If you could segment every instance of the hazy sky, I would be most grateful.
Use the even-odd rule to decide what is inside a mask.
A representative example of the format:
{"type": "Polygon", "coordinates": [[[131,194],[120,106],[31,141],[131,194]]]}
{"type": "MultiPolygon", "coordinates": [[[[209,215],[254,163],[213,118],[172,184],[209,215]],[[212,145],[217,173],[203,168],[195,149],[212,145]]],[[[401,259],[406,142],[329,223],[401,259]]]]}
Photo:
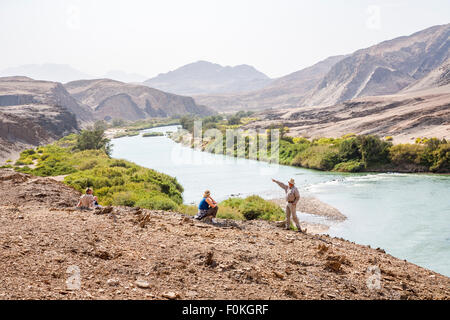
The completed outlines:
{"type": "Polygon", "coordinates": [[[393,0],[389,1],[343,0],[318,0],[312,1],[290,0],[149,0],[145,1],[129,0],[124,1],[102,0],[97,1],[25,0],[0,0],[0,69],[26,64],[56,63],[69,64],[81,71],[94,75],[100,75],[112,69],[143,74],[150,77],[198,60],[205,60],[225,65],[250,64],[271,77],[277,77],[299,70],[331,55],[344,54],[399,36],[407,35],[431,26],[450,22],[450,0],[393,0]]]}

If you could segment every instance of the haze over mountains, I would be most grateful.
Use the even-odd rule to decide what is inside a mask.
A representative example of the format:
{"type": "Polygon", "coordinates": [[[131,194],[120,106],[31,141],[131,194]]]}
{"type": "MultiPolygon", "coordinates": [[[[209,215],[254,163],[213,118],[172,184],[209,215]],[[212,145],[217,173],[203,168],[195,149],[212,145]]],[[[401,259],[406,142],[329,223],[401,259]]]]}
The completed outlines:
{"type": "Polygon", "coordinates": [[[148,118],[190,114],[204,116],[222,112],[242,110],[269,110],[258,114],[261,120],[249,125],[255,127],[266,127],[275,123],[289,126],[292,134],[300,134],[310,136],[331,136],[348,133],[370,133],[393,136],[399,141],[404,141],[416,136],[450,137],[450,24],[427,28],[411,35],[394,39],[345,55],[330,57],[309,67],[277,79],[271,79],[251,66],[243,65],[227,67],[204,61],[192,63],[140,83],[145,76],[115,70],[107,74],[111,77],[125,79],[128,83],[110,79],[96,79],[67,65],[48,64],[40,65],[28,65],[1,71],[0,75],[11,74],[17,76],[0,78],[0,144],[3,148],[3,155],[14,152],[25,146],[48,142],[99,120],[123,119],[131,121],[148,118]],[[35,80],[24,75],[34,75],[35,80]],[[59,81],[43,81],[49,78],[59,81]]]}
{"type": "Polygon", "coordinates": [[[227,93],[236,93],[260,89],[271,83],[271,79],[267,76],[253,67],[248,65],[240,65],[232,67],[228,66],[224,66],[206,61],[197,61],[164,74],[160,74],[156,77],[146,80],[144,84],[164,91],[184,95],[210,94],[227,93]]]}
{"type": "Polygon", "coordinates": [[[124,82],[135,82],[139,83],[144,81],[149,77],[135,73],[130,73],[119,70],[111,70],[100,76],[95,76],[78,70],[70,65],[64,64],[57,64],[47,63],[45,64],[30,64],[7,68],[0,71],[0,77],[25,76],[33,79],[65,83],[77,80],[86,80],[100,78],[106,78],[124,82]]]}

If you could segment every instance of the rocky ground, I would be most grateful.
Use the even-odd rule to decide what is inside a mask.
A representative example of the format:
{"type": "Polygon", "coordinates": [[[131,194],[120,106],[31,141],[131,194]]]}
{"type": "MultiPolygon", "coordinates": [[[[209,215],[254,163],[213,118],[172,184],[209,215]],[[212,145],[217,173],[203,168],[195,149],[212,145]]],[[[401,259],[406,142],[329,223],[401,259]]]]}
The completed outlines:
{"type": "Polygon", "coordinates": [[[262,221],[239,222],[222,220],[216,225],[205,224],[178,213],[115,207],[101,212],[82,212],[72,209],[79,196],[78,192],[51,178],[37,178],[4,169],[0,171],[0,287],[0,299],[450,299],[450,278],[422,268],[384,253],[382,249],[374,249],[324,235],[301,234],[280,229],[274,224],[262,221]],[[379,287],[377,280],[377,270],[379,270],[379,287]]]}

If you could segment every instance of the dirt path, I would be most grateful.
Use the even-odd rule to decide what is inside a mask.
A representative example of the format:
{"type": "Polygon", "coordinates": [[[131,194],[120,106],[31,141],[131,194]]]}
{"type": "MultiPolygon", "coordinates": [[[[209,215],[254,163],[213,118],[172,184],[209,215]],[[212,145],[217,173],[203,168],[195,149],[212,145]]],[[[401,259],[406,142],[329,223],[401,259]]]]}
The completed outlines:
{"type": "Polygon", "coordinates": [[[0,299],[241,299],[450,299],[450,278],[441,275],[388,255],[379,250],[322,235],[301,234],[284,230],[264,221],[239,222],[220,220],[218,226],[208,225],[177,213],[126,208],[114,208],[111,214],[74,211],[70,206],[74,205],[79,195],[76,191],[52,179],[34,178],[7,170],[0,170],[0,194],[3,200],[0,209],[0,299]],[[376,278],[377,269],[380,273],[378,287],[376,278]],[[79,270],[80,289],[76,284],[79,270]],[[371,274],[367,268],[374,268],[371,274]]]}

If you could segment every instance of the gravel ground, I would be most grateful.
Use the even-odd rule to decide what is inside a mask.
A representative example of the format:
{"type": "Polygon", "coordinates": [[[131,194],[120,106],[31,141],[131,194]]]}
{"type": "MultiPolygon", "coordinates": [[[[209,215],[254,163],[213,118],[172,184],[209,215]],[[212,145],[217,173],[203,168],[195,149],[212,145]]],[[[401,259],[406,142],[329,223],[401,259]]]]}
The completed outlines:
{"type": "Polygon", "coordinates": [[[374,249],[324,235],[304,234],[283,230],[272,223],[261,221],[240,222],[221,220],[215,225],[198,222],[179,213],[116,207],[99,212],[86,211],[82,212],[72,209],[79,196],[78,192],[51,178],[37,178],[7,170],[0,170],[0,193],[2,200],[0,207],[0,299],[450,299],[450,278],[388,255],[381,249],[374,249]]]}

